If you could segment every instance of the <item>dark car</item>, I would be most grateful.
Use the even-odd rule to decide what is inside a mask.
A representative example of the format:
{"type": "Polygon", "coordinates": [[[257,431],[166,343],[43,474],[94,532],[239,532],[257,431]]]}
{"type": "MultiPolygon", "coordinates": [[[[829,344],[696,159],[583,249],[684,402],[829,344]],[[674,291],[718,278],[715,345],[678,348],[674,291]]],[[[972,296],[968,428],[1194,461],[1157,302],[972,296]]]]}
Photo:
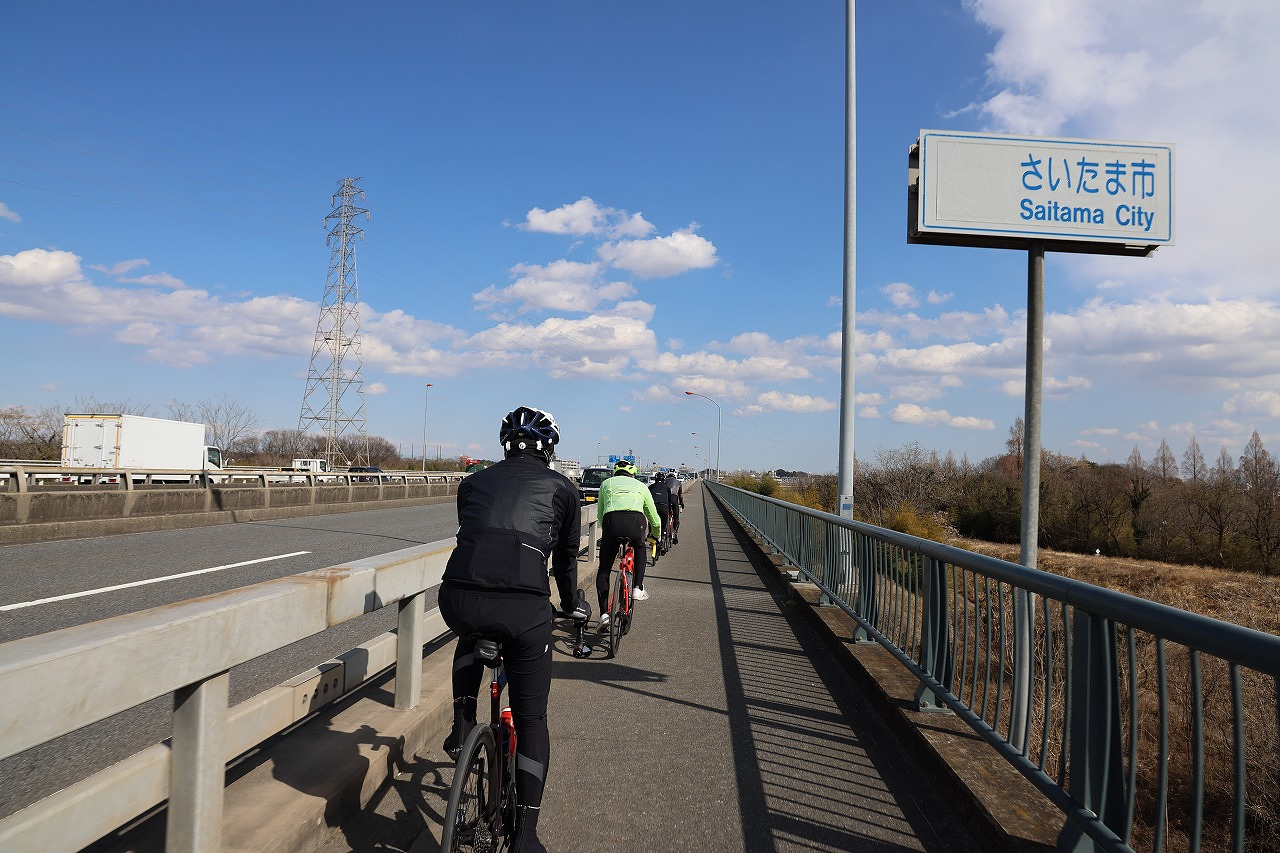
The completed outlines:
{"type": "Polygon", "coordinates": [[[361,474],[366,476],[359,476],[353,477],[353,482],[380,482],[381,479],[382,469],[376,466],[353,466],[348,469],[348,474],[361,474]]]}
{"type": "Polygon", "coordinates": [[[588,467],[583,471],[580,483],[580,500],[584,503],[595,502],[598,498],[600,485],[603,481],[613,474],[612,469],[605,467],[588,467]]]}

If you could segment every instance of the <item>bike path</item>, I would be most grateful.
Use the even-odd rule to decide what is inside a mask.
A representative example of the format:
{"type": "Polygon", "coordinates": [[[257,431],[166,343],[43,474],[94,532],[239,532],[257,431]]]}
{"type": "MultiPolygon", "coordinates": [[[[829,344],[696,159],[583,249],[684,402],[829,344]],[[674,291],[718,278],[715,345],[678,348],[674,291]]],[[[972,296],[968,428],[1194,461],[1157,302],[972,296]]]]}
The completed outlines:
{"type": "Polygon", "coordinates": [[[679,545],[648,570],[645,587],[653,597],[637,604],[636,620],[616,659],[574,660],[563,646],[557,649],[550,705],[552,755],[540,834],[551,851],[616,849],[687,851],[961,851],[978,849],[949,808],[945,797],[903,753],[808,622],[784,594],[772,569],[752,561],[732,523],[702,488],[687,495],[679,545]]]}
{"type": "MultiPolygon", "coordinates": [[[[637,604],[635,622],[616,659],[604,658],[605,639],[589,631],[597,651],[588,660],[573,659],[566,633],[557,629],[549,710],[551,756],[539,835],[552,853],[583,850],[730,851],[979,851],[954,811],[950,798],[898,743],[776,577],[705,490],[697,486],[687,493],[679,544],[648,571],[645,586],[653,597],[637,604]]],[[[451,769],[432,741],[365,812],[333,834],[323,853],[346,849],[436,851],[451,769]],[[428,828],[411,845],[404,839],[424,823],[428,828]]],[[[581,562],[582,584],[596,608],[589,566],[581,562]]]]}

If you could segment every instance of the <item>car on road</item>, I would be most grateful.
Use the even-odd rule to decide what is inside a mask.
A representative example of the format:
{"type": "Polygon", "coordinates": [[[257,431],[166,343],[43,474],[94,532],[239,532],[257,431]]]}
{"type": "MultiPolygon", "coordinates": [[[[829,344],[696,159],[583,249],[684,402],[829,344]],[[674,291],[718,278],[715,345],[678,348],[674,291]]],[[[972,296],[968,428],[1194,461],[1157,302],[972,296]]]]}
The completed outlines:
{"type": "Polygon", "coordinates": [[[371,482],[376,483],[381,481],[381,475],[384,470],[377,466],[351,466],[348,470],[348,474],[359,474],[363,476],[354,476],[352,481],[366,483],[371,482]]]}
{"type": "Polygon", "coordinates": [[[580,485],[580,502],[585,503],[595,502],[598,498],[601,483],[612,474],[612,469],[607,467],[589,467],[583,470],[580,485]]]}

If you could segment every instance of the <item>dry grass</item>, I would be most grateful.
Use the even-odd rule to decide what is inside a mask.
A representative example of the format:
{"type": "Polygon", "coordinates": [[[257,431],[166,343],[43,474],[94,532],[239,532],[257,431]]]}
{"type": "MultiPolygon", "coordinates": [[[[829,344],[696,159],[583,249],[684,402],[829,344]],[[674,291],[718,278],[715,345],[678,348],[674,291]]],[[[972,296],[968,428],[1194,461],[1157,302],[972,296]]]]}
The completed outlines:
{"type": "MultiPolygon", "coordinates": [[[[1158,795],[1160,678],[1154,637],[1136,632],[1139,706],[1136,710],[1139,726],[1137,811],[1132,842],[1135,849],[1192,850],[1193,754],[1191,710],[1196,701],[1190,678],[1190,653],[1184,648],[1170,645],[1165,651],[1166,678],[1163,685],[1169,698],[1168,798],[1162,803],[1158,795]],[[1164,839],[1156,839],[1157,812],[1163,809],[1167,822],[1164,839]]],[[[1211,568],[1168,565],[1146,561],[1041,551],[1038,560],[1039,569],[1273,634],[1280,634],[1280,578],[1234,573],[1211,568]]],[[[1251,671],[1241,673],[1247,762],[1247,851],[1280,851],[1280,735],[1277,731],[1276,680],[1251,671]]],[[[1200,697],[1203,704],[1205,772],[1203,850],[1229,850],[1233,794],[1233,718],[1229,670],[1224,662],[1201,656],[1200,697]]],[[[1017,563],[1018,547],[962,539],[952,543],[969,550],[1017,563]]],[[[1060,720],[1063,673],[1055,673],[1049,704],[1053,716],[1060,720]]],[[[1048,733],[1048,768],[1057,763],[1061,738],[1048,733]]],[[[1127,685],[1130,667],[1124,649],[1128,632],[1121,631],[1121,677],[1127,685]]],[[[985,609],[987,596],[974,589],[960,594],[985,609]]],[[[1125,696],[1121,709],[1126,729],[1133,709],[1125,696]]],[[[1055,647],[1068,627],[1059,623],[1055,647]]],[[[1042,628],[1036,645],[1044,643],[1042,628]]]]}
{"type": "MultiPolygon", "coordinates": [[[[1175,565],[1142,560],[1083,555],[1041,549],[1038,555],[1038,568],[1063,577],[1071,578],[1280,636],[1280,576],[1246,574],[1207,567],[1175,565]]],[[[1019,558],[1019,546],[958,539],[950,543],[970,551],[1017,563],[1019,558]]]]}

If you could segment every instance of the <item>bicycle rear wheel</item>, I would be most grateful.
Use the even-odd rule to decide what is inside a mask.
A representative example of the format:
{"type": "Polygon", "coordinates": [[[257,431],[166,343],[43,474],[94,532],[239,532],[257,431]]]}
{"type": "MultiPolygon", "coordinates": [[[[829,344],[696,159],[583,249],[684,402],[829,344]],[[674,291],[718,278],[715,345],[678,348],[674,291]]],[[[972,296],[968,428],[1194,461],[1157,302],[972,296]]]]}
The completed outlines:
{"type": "Polygon", "coordinates": [[[627,617],[626,597],[630,595],[624,576],[626,572],[624,568],[625,561],[619,565],[614,581],[610,601],[610,613],[609,634],[610,648],[609,657],[615,657],[618,653],[622,637],[625,633],[625,627],[623,622],[627,617]]]}
{"type": "Polygon", "coordinates": [[[443,819],[441,850],[445,853],[492,851],[497,849],[498,839],[495,833],[495,817],[500,804],[497,781],[499,756],[492,726],[482,725],[473,729],[460,752],[443,819]]]}

